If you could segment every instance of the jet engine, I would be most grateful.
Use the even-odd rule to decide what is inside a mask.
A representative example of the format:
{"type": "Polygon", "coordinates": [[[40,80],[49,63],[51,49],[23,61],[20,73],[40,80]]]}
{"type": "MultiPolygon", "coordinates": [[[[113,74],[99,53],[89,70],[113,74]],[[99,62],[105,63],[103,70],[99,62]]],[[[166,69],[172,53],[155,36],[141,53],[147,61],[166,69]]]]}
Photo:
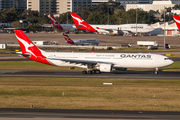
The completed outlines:
{"type": "Polygon", "coordinates": [[[120,33],[116,30],[113,30],[112,33],[114,35],[116,35],[120,33]]]}
{"type": "Polygon", "coordinates": [[[122,71],[126,71],[127,69],[128,68],[118,67],[114,67],[115,70],[122,71]]]}
{"type": "Polygon", "coordinates": [[[99,64],[99,70],[102,72],[113,72],[113,65],[111,64],[99,64]]]}

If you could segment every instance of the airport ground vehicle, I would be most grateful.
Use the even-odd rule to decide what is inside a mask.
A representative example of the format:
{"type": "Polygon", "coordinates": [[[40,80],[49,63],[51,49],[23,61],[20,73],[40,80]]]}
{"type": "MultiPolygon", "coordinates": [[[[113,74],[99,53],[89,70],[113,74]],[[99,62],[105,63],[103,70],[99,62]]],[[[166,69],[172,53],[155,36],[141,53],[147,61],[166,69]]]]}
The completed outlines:
{"type": "Polygon", "coordinates": [[[140,46],[158,46],[158,44],[159,46],[158,41],[137,41],[137,45],[140,46]]]}

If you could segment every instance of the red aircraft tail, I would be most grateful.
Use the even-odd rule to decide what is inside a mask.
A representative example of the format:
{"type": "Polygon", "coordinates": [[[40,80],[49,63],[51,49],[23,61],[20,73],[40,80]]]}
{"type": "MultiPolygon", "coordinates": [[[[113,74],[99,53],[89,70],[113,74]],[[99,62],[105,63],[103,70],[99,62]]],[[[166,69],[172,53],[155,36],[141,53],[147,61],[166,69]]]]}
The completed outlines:
{"type": "Polygon", "coordinates": [[[46,59],[46,58],[42,53],[40,49],[39,51],[39,48],[35,46],[33,42],[21,31],[23,30],[14,30],[15,34],[16,37],[19,43],[20,47],[22,51],[22,55],[27,58],[35,61],[51,65],[46,59]]]}
{"type": "Polygon", "coordinates": [[[71,12],[71,15],[73,19],[74,23],[76,26],[76,28],[90,31],[95,32],[97,32],[94,28],[85,21],[79,16],[74,12],[71,12]]]}
{"type": "Polygon", "coordinates": [[[72,44],[74,45],[74,41],[73,40],[69,38],[69,36],[63,33],[63,35],[65,39],[67,42],[67,43],[72,44]]]}
{"type": "Polygon", "coordinates": [[[180,28],[180,16],[176,15],[173,15],[174,20],[178,28],[179,30],[180,28]]]}
{"type": "Polygon", "coordinates": [[[58,29],[63,30],[63,28],[56,20],[53,15],[54,14],[50,14],[51,19],[51,23],[53,26],[54,27],[58,29]]]}

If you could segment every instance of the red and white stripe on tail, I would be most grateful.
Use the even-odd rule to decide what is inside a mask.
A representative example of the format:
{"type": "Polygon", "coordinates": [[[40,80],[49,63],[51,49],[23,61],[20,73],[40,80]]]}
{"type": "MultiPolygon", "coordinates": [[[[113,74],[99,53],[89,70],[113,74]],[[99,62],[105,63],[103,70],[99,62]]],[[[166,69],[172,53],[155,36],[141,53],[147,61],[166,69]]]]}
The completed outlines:
{"type": "Polygon", "coordinates": [[[73,19],[74,23],[76,26],[76,28],[90,31],[95,32],[97,32],[94,28],[85,21],[79,16],[74,12],[71,12],[71,16],[73,19]]]}
{"type": "Polygon", "coordinates": [[[22,51],[22,55],[27,58],[32,60],[46,64],[52,65],[46,60],[46,58],[42,53],[40,49],[36,46],[34,44],[22,31],[23,30],[14,30],[15,34],[16,37],[19,43],[20,47],[22,51]]]}
{"type": "Polygon", "coordinates": [[[53,15],[54,14],[50,14],[51,19],[51,23],[53,26],[54,27],[58,29],[63,30],[63,27],[58,23],[53,15]]]}
{"type": "Polygon", "coordinates": [[[176,15],[173,15],[174,20],[178,28],[179,30],[180,28],[180,16],[176,15]]]}
{"type": "Polygon", "coordinates": [[[69,38],[69,36],[63,33],[63,35],[65,39],[67,42],[67,43],[72,44],[74,45],[74,41],[73,40],[69,38]]]}

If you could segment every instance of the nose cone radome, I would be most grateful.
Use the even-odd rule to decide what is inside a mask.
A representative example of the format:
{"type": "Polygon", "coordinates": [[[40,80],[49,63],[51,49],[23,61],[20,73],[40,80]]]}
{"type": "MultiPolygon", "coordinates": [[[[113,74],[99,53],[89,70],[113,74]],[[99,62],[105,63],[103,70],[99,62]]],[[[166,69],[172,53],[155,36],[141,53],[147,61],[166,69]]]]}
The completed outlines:
{"type": "Polygon", "coordinates": [[[169,65],[173,64],[174,62],[175,61],[171,60],[169,61],[169,65]]]}

